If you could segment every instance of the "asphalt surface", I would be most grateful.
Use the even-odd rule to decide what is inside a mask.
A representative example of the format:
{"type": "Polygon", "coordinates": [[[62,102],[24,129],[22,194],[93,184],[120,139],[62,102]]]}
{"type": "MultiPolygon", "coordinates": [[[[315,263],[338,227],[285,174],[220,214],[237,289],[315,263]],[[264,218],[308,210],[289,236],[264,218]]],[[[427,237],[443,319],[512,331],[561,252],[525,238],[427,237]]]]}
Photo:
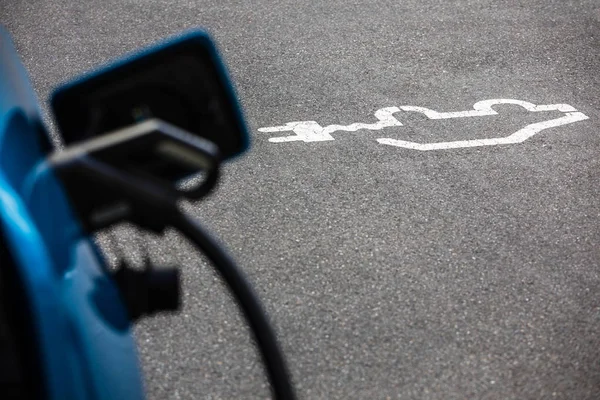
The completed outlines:
{"type": "MultiPolygon", "coordinates": [[[[52,87],[99,64],[193,26],[206,26],[216,39],[232,74],[252,132],[251,152],[225,168],[223,183],[209,200],[186,207],[219,236],[252,279],[275,323],[301,399],[600,399],[600,161],[600,99],[600,4],[596,1],[454,1],[256,1],[243,3],[219,1],[0,1],[0,21],[11,32],[41,99],[46,99],[52,87]],[[404,126],[377,131],[335,132],[333,141],[273,143],[267,139],[288,134],[259,133],[257,128],[309,120],[325,125],[375,122],[373,112],[384,107],[411,105],[442,111],[468,111],[476,101],[502,98],[516,99],[538,104],[567,103],[590,119],[546,130],[521,144],[423,152],[378,144],[377,137],[429,142],[501,137],[529,124],[561,116],[561,112],[532,114],[515,105],[495,106],[498,116],[435,121],[413,113],[395,114],[404,126]]],[[[136,327],[149,399],[268,398],[268,386],[250,336],[225,289],[198,255],[174,233],[162,239],[145,237],[156,260],[184,264],[185,306],[181,315],[146,319],[136,327]]],[[[140,248],[127,227],[116,232],[125,253],[136,255],[140,248]]]]}

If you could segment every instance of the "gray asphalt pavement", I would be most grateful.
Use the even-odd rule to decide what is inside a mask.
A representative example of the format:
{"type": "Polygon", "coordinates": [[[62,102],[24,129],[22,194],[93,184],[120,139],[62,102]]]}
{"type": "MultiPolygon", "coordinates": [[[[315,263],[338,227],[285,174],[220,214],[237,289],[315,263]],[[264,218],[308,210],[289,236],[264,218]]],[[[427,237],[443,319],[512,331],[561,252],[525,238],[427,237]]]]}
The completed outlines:
{"type": "MultiPolygon", "coordinates": [[[[101,63],[190,27],[205,26],[214,35],[232,74],[252,132],[251,152],[225,168],[223,183],[210,199],[186,207],[219,236],[251,277],[276,326],[301,398],[311,399],[600,399],[600,98],[600,5],[596,0],[470,1],[261,1],[34,1],[0,0],[0,21],[12,34],[41,98],[46,99],[52,87],[101,63]],[[260,133],[257,128],[277,126],[294,121],[317,121],[321,126],[376,122],[374,111],[386,107],[419,106],[441,111],[465,111],[486,99],[515,99],[539,105],[568,104],[590,119],[544,130],[520,144],[424,151],[381,144],[375,139],[384,138],[423,143],[503,137],[531,124],[566,115],[560,111],[530,112],[515,104],[493,106],[498,115],[432,120],[420,113],[402,111],[393,115],[404,125],[377,130],[336,131],[330,141],[274,143],[267,139],[294,133],[260,133]]],[[[185,307],[181,315],[155,317],[135,327],[150,399],[265,398],[270,395],[257,353],[231,299],[201,258],[174,233],[162,239],[146,238],[156,260],[184,263],[185,307]]],[[[119,236],[126,251],[140,250],[124,227],[119,236]]]]}

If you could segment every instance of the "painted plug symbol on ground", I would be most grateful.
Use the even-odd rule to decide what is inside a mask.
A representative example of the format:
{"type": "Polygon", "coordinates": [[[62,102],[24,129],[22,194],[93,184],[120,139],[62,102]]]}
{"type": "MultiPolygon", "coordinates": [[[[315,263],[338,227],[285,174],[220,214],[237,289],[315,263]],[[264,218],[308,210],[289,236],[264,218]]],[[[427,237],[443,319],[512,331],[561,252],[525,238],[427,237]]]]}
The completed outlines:
{"type": "Polygon", "coordinates": [[[488,116],[499,114],[491,106],[502,104],[511,104],[520,106],[530,112],[536,112],[559,111],[565,114],[560,117],[530,124],[507,136],[491,138],[430,143],[422,143],[386,138],[376,139],[381,144],[423,151],[498,145],[521,143],[543,130],[585,120],[589,117],[567,104],[536,105],[525,101],[510,99],[490,99],[475,103],[472,110],[453,112],[439,112],[428,108],[416,106],[386,107],[375,111],[375,117],[379,120],[373,124],[357,123],[346,125],[331,125],[323,127],[315,121],[303,121],[289,122],[281,126],[259,128],[258,131],[264,133],[270,133],[292,131],[295,135],[269,138],[269,141],[276,143],[296,141],[313,142],[335,140],[330,134],[337,131],[356,131],[361,129],[374,130],[381,130],[388,127],[402,126],[401,122],[392,115],[400,111],[421,113],[431,120],[440,119],[465,118],[488,116]]]}

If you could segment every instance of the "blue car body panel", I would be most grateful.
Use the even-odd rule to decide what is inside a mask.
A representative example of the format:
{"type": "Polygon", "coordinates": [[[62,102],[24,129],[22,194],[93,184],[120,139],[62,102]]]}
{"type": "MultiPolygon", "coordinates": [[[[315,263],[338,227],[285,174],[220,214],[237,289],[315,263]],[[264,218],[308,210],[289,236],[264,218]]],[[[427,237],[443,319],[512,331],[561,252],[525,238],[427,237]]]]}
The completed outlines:
{"type": "Polygon", "coordinates": [[[103,269],[103,261],[95,245],[82,229],[58,180],[44,162],[47,155],[46,137],[36,96],[7,32],[0,27],[0,228],[13,258],[28,301],[28,307],[35,334],[31,340],[36,346],[44,379],[44,391],[48,399],[142,399],[144,395],[136,349],[125,309],[115,286],[103,269]]]}

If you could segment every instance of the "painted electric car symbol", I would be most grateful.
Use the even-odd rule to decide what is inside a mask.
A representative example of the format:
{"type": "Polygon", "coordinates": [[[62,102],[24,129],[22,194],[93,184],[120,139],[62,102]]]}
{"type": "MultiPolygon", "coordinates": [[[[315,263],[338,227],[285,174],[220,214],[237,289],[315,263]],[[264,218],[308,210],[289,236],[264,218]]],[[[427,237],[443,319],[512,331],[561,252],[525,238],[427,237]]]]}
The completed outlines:
{"type": "Polygon", "coordinates": [[[312,142],[336,140],[331,134],[337,131],[356,131],[361,129],[374,130],[382,130],[389,127],[404,126],[393,114],[400,112],[416,112],[424,115],[431,120],[490,116],[499,114],[491,107],[502,104],[511,104],[521,106],[527,111],[536,113],[540,112],[557,111],[565,114],[556,118],[530,124],[507,136],[468,140],[427,143],[421,143],[390,138],[378,138],[377,142],[381,144],[422,151],[512,144],[521,143],[542,131],[546,129],[585,120],[589,117],[567,104],[536,105],[525,101],[510,99],[490,99],[475,103],[472,110],[449,112],[441,112],[428,108],[416,106],[386,107],[376,111],[375,116],[378,121],[374,123],[355,123],[348,125],[331,125],[323,127],[315,121],[301,121],[289,122],[284,125],[259,128],[258,131],[264,133],[271,133],[292,131],[295,135],[276,137],[269,138],[270,142],[278,143],[295,141],[312,142]]]}

